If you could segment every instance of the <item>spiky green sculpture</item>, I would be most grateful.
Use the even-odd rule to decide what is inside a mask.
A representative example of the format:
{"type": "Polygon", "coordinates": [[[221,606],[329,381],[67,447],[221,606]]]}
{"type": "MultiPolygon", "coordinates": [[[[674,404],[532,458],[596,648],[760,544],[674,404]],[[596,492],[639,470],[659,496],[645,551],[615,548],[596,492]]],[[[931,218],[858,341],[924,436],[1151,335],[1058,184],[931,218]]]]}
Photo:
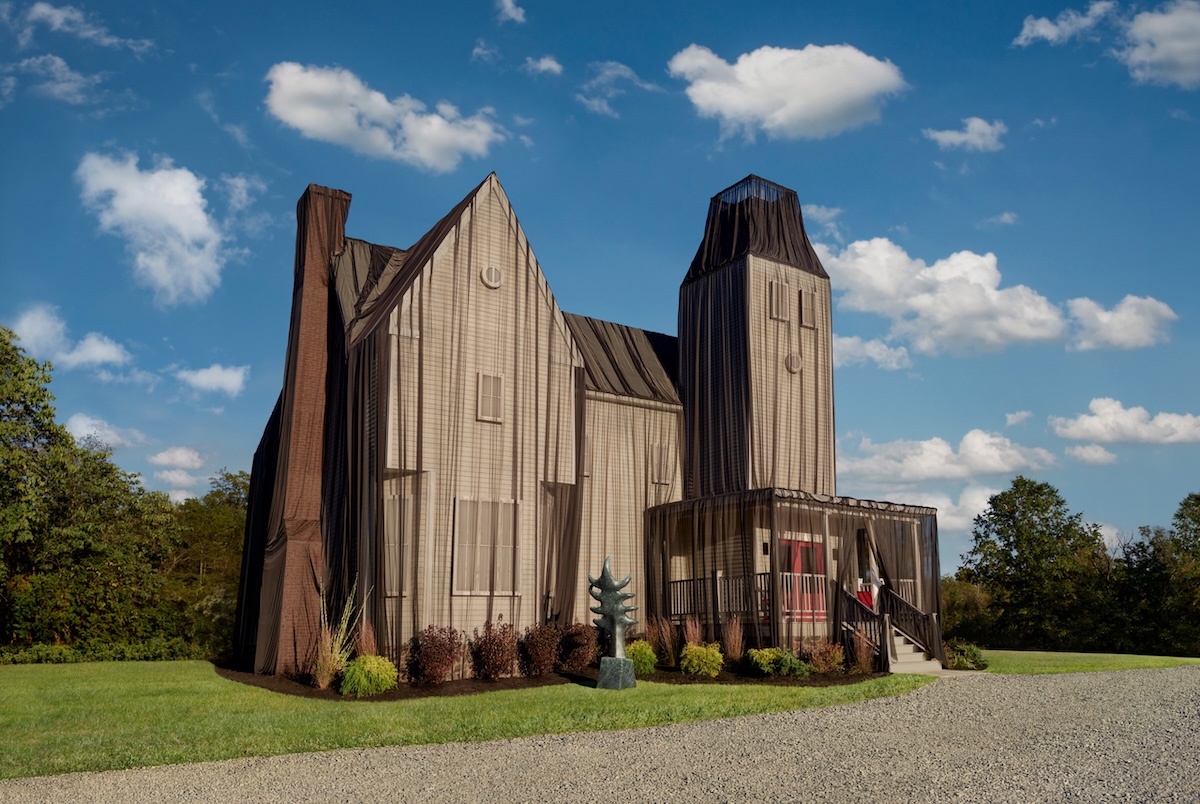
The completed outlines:
{"type": "Polygon", "coordinates": [[[625,629],[638,621],[627,616],[627,612],[636,611],[639,607],[625,605],[624,601],[634,598],[634,593],[620,591],[631,582],[631,575],[627,575],[622,581],[616,581],[611,571],[611,556],[606,556],[601,576],[598,580],[589,574],[590,587],[589,594],[601,604],[591,607],[591,611],[602,616],[594,620],[595,625],[607,631],[610,636],[610,657],[625,659],[625,629]]]}

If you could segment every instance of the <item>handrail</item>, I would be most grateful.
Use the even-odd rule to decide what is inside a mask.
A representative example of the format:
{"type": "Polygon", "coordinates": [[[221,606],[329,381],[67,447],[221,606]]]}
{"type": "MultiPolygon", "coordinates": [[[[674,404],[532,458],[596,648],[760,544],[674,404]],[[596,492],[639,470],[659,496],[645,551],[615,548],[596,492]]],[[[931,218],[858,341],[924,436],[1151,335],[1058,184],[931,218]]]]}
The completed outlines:
{"type": "Polygon", "coordinates": [[[853,651],[853,635],[860,630],[876,648],[876,664],[879,671],[886,672],[890,669],[890,657],[888,647],[890,636],[883,615],[878,614],[844,589],[841,590],[843,608],[842,617],[842,641],[845,648],[853,651]]]}
{"type": "Polygon", "coordinates": [[[945,659],[936,614],[928,614],[915,607],[886,585],[881,591],[880,605],[881,611],[887,614],[890,618],[892,626],[901,632],[925,652],[935,657],[944,665],[945,659]]]}

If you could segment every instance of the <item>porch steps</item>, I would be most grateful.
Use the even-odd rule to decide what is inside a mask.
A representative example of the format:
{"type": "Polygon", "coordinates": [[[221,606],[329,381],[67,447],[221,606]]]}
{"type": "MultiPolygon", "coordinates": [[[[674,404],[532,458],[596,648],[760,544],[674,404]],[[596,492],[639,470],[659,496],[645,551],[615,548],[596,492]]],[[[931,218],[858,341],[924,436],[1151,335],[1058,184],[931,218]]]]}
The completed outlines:
{"type": "Polygon", "coordinates": [[[941,663],[934,659],[929,659],[919,646],[915,644],[895,628],[892,628],[892,637],[895,648],[895,658],[891,662],[891,672],[898,673],[926,674],[942,670],[941,663]]]}

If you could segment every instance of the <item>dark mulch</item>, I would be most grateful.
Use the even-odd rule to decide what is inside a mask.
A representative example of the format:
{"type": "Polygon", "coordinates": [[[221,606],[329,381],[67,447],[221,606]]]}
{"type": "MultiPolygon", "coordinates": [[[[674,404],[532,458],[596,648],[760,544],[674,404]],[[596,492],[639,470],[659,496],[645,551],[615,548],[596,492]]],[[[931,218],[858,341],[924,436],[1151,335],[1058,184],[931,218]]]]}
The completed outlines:
{"type": "MultiPolygon", "coordinates": [[[[488,681],[471,678],[448,681],[438,686],[416,686],[402,683],[397,689],[362,700],[373,701],[390,701],[443,696],[468,695],[491,691],[521,689],[572,683],[595,688],[598,668],[590,667],[579,673],[552,673],[538,677],[517,676],[488,681]]],[[[858,675],[811,675],[805,678],[764,678],[747,676],[725,670],[714,679],[685,675],[677,667],[665,668],[660,667],[651,675],[637,678],[642,681],[672,684],[710,684],[714,685],[745,684],[820,687],[854,684],[867,679],[881,677],[888,674],[858,675]]],[[[343,697],[334,689],[318,690],[302,678],[241,672],[217,664],[216,672],[224,678],[279,693],[317,699],[355,701],[354,697],[343,697]]]]}

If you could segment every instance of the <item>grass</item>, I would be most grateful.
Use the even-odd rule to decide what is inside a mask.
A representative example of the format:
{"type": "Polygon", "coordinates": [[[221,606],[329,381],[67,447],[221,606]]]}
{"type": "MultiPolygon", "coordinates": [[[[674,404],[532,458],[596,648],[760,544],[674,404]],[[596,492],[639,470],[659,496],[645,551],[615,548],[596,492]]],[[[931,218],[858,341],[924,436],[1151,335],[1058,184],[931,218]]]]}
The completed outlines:
{"type": "Polygon", "coordinates": [[[989,664],[986,672],[1002,674],[1047,674],[1108,671],[1115,670],[1167,668],[1183,665],[1200,664],[1200,658],[1190,658],[1115,654],[988,650],[982,651],[989,664]]]}
{"type": "Polygon", "coordinates": [[[197,661],[0,666],[0,779],[345,748],[488,740],[545,734],[640,727],[848,703],[905,693],[933,680],[930,676],[896,675],[844,686],[812,687],[675,685],[640,682],[636,688],[615,692],[569,684],[473,695],[388,702],[323,701],[282,695],[220,678],[209,663],[197,661]]]}

